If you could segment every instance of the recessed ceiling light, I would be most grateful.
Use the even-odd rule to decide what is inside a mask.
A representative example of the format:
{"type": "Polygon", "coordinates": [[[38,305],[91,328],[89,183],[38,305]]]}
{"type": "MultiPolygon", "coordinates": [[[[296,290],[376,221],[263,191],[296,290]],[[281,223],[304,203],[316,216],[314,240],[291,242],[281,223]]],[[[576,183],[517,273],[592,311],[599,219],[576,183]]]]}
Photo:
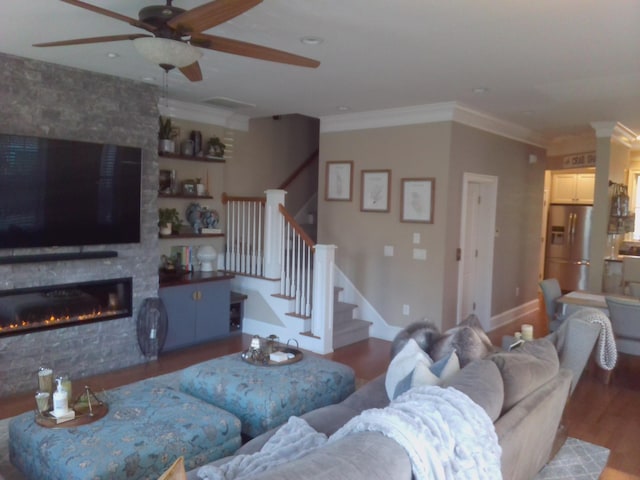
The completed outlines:
{"type": "Polygon", "coordinates": [[[318,45],[322,43],[323,43],[324,39],[320,37],[310,36],[307,36],[300,38],[301,43],[308,45],[318,45]]]}
{"type": "Polygon", "coordinates": [[[472,89],[472,92],[475,94],[484,94],[488,92],[489,90],[488,88],[484,87],[476,87],[472,89]]]}
{"type": "Polygon", "coordinates": [[[343,106],[338,106],[337,109],[339,111],[345,112],[350,110],[350,107],[342,105],[343,106]]]}
{"type": "Polygon", "coordinates": [[[140,78],[146,82],[155,82],[155,77],[151,76],[144,76],[140,78]]]}
{"type": "Polygon", "coordinates": [[[120,55],[114,52],[108,52],[106,55],[107,57],[111,59],[115,59],[116,58],[120,55]]]}

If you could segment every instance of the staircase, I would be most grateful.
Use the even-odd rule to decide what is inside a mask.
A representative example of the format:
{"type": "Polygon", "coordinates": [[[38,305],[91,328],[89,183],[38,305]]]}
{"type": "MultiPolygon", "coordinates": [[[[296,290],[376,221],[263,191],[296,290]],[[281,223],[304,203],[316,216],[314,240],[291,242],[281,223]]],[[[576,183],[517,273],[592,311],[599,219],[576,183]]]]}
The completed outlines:
{"type": "Polygon", "coordinates": [[[372,323],[361,319],[354,318],[354,312],[358,307],[358,305],[350,303],[343,302],[339,299],[343,288],[338,287],[334,287],[334,304],[333,327],[333,348],[335,349],[352,344],[365,339],[369,338],[369,329],[372,323]]]}

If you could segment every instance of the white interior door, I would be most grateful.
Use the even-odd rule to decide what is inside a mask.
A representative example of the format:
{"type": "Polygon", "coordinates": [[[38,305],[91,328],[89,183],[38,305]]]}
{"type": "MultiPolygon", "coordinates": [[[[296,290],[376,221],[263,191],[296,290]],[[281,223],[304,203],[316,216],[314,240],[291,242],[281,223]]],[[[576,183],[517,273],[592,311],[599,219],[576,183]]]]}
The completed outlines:
{"type": "Polygon", "coordinates": [[[463,179],[462,216],[460,245],[461,250],[458,280],[458,294],[457,317],[458,323],[472,313],[477,315],[485,330],[491,330],[491,308],[493,253],[495,230],[495,218],[497,194],[497,177],[465,173],[463,179]]]}

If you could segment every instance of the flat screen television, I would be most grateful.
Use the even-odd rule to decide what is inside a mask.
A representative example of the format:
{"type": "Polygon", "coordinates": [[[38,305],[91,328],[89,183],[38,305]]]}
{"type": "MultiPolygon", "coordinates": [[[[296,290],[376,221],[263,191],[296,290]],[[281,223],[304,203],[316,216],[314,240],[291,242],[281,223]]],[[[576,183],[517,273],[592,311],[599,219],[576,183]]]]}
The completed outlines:
{"type": "Polygon", "coordinates": [[[63,246],[77,246],[107,244],[138,243],[140,239],[141,149],[136,147],[7,134],[0,134],[0,249],[63,246]]]}

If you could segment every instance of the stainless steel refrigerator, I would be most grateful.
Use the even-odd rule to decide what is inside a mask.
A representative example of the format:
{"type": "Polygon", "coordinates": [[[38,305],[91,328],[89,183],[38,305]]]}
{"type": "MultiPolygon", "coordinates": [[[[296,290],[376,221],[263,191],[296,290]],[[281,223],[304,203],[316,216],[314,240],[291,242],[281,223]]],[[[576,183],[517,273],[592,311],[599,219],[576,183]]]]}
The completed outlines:
{"type": "Polygon", "coordinates": [[[589,264],[589,251],[590,233],[592,222],[592,206],[582,205],[550,205],[548,214],[547,235],[547,240],[545,256],[545,278],[557,278],[563,291],[586,290],[589,264]]]}

